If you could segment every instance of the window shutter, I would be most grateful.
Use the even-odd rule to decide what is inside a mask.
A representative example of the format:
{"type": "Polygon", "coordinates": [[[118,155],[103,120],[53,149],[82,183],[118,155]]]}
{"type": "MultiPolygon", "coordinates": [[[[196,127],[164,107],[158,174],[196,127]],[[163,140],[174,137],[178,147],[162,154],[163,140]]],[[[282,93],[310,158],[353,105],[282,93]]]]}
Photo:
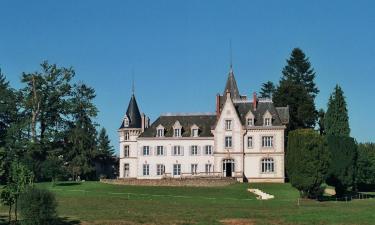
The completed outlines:
{"type": "Polygon", "coordinates": [[[163,149],[163,156],[167,156],[167,146],[164,146],[163,149]]]}
{"type": "Polygon", "coordinates": [[[201,146],[197,146],[197,155],[201,155],[201,146]]]}
{"type": "Polygon", "coordinates": [[[181,155],[183,156],[184,154],[184,146],[180,146],[181,155]]]}

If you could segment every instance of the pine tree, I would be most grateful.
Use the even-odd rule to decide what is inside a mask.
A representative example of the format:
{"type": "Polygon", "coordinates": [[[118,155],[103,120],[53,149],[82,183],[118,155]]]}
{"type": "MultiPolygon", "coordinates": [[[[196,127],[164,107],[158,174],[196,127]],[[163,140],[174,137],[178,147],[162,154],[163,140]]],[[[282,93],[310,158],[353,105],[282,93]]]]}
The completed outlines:
{"type": "Polygon", "coordinates": [[[343,136],[349,136],[350,134],[349,120],[347,106],[344,95],[343,91],[339,85],[336,85],[334,91],[331,95],[329,99],[327,112],[324,117],[324,123],[325,131],[327,135],[343,136]]]}
{"type": "Polygon", "coordinates": [[[111,147],[110,141],[105,128],[102,128],[99,133],[98,140],[98,144],[97,149],[99,158],[103,161],[107,161],[111,159],[114,155],[114,149],[112,145],[111,147]]]}
{"type": "Polygon", "coordinates": [[[322,109],[321,108],[318,112],[318,121],[319,131],[320,135],[324,135],[325,133],[324,123],[325,111],[322,109]]]}
{"type": "Polygon", "coordinates": [[[276,106],[289,106],[290,112],[290,120],[288,130],[293,130],[301,128],[312,128],[315,126],[317,119],[317,112],[315,106],[314,99],[319,91],[314,82],[315,73],[308,59],[300,48],[294,48],[290,57],[287,61],[287,65],[283,69],[282,74],[283,74],[279,84],[273,96],[273,100],[276,106]]]}
{"type": "Polygon", "coordinates": [[[311,64],[303,51],[299,48],[294,48],[289,59],[287,60],[287,64],[284,68],[282,72],[283,75],[282,80],[290,80],[297,84],[304,86],[309,95],[315,98],[319,91],[314,81],[316,75],[313,68],[312,69],[311,64]]]}
{"type": "Polygon", "coordinates": [[[274,82],[269,81],[267,82],[262,84],[262,87],[260,93],[260,97],[263,98],[272,98],[274,93],[276,89],[274,84],[272,83],[274,82]]]}

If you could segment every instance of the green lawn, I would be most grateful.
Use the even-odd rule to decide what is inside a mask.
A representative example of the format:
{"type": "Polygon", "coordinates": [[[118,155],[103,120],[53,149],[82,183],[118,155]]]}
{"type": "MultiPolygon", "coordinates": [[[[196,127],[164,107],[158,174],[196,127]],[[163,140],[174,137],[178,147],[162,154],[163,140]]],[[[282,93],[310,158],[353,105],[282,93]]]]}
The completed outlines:
{"type": "MultiPolygon", "coordinates": [[[[236,184],[226,187],[204,188],[182,187],[150,187],[109,185],[96,182],[86,182],[78,185],[66,183],[52,187],[50,183],[43,183],[37,185],[51,190],[56,194],[59,204],[58,211],[60,216],[79,221],[85,225],[92,224],[108,225],[119,224],[219,224],[226,219],[243,219],[250,224],[375,224],[375,199],[365,200],[357,200],[349,202],[320,202],[308,200],[301,201],[297,206],[298,192],[288,184],[236,184]],[[273,200],[265,201],[256,200],[254,195],[247,192],[249,186],[260,189],[277,197],[273,200]]],[[[1,215],[6,215],[6,208],[0,207],[1,215]]]]}

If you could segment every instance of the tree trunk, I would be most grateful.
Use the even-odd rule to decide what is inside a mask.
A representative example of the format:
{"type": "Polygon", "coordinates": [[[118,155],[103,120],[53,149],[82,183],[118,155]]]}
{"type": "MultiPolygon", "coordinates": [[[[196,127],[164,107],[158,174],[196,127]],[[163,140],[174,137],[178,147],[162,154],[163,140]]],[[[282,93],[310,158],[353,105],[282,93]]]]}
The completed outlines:
{"type": "Polygon", "coordinates": [[[18,195],[15,200],[15,224],[17,224],[18,217],[17,215],[18,211],[17,213],[18,209],[17,211],[18,207],[18,195]]]}
{"type": "Polygon", "coordinates": [[[8,219],[9,224],[11,224],[11,218],[12,220],[11,214],[12,208],[12,204],[9,205],[8,219]]]}
{"type": "Polygon", "coordinates": [[[37,95],[36,88],[35,76],[33,74],[32,78],[32,82],[33,98],[32,115],[32,122],[31,120],[32,126],[31,125],[32,141],[35,142],[36,142],[36,128],[37,118],[39,114],[40,110],[40,103],[37,95]]]}

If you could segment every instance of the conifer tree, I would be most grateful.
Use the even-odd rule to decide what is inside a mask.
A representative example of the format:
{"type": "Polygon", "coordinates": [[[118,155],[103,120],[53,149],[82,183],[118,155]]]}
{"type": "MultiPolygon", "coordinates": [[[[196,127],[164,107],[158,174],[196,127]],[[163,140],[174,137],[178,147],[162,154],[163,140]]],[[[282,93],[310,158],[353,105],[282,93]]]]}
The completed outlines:
{"type": "Polygon", "coordinates": [[[273,96],[273,100],[276,106],[289,106],[290,112],[290,120],[288,130],[293,130],[301,128],[312,128],[315,126],[317,119],[317,112],[315,106],[314,100],[319,91],[314,82],[315,77],[315,73],[308,59],[300,48],[294,48],[290,57],[287,61],[287,65],[283,68],[282,73],[283,74],[279,84],[273,96]]]}
{"type": "Polygon", "coordinates": [[[272,83],[274,82],[269,81],[267,82],[262,84],[261,90],[260,93],[260,97],[263,98],[272,98],[274,93],[276,89],[274,84],[272,83]]]}
{"type": "Polygon", "coordinates": [[[336,85],[334,91],[331,95],[329,99],[327,112],[324,117],[324,122],[325,132],[327,135],[344,136],[349,136],[350,134],[349,120],[347,106],[344,95],[343,91],[339,85],[336,85]]]}

